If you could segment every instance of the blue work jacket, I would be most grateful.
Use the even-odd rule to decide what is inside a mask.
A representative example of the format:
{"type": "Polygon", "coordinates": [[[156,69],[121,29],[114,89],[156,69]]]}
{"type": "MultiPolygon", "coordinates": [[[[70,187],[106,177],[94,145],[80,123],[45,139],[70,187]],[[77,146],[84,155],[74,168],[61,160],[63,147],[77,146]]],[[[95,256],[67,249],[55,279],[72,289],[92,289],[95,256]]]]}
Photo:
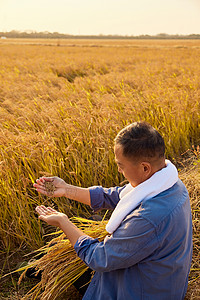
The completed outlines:
{"type": "MultiPolygon", "coordinates": [[[[188,281],[188,277],[192,256],[192,223],[190,203],[188,193],[183,183],[179,180],[174,186],[167,190],[148,200],[141,202],[139,206],[126,216],[120,225],[112,235],[109,235],[101,242],[86,235],[79,238],[74,247],[78,255],[95,273],[89,286],[83,298],[83,300],[165,300],[183,300],[186,293],[188,281]]],[[[90,187],[91,203],[92,207],[96,211],[102,208],[114,208],[119,200],[119,193],[123,188],[116,187],[107,189],[100,186],[90,187]]]]}

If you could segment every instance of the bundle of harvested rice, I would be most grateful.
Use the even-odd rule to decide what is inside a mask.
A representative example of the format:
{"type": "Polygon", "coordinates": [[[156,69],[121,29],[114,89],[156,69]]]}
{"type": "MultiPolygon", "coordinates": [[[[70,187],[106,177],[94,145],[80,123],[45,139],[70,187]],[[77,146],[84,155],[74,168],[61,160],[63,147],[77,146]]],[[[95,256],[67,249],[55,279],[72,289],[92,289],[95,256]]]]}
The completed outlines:
{"type": "MultiPolygon", "coordinates": [[[[56,299],[66,291],[88,268],[88,267],[77,255],[73,247],[69,241],[64,234],[60,231],[55,233],[61,235],[53,239],[45,246],[41,248],[37,251],[40,255],[41,253],[45,254],[39,259],[37,259],[27,266],[22,268],[16,271],[24,271],[21,275],[19,279],[19,285],[26,273],[27,269],[31,267],[35,267],[38,272],[42,271],[42,276],[41,281],[37,284],[25,295],[23,299],[28,299],[33,300],[37,299],[46,300],[52,300],[56,299]]],[[[102,241],[108,233],[105,229],[107,221],[96,221],[79,218],[75,217],[71,219],[85,234],[98,239],[102,241]]]]}

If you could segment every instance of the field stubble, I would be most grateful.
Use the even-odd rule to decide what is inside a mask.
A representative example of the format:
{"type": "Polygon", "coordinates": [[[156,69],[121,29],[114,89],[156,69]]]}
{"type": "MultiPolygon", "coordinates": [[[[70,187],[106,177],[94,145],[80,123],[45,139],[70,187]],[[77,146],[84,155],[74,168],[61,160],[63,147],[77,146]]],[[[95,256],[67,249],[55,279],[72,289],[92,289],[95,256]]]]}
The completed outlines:
{"type": "MultiPolygon", "coordinates": [[[[183,162],[179,157],[194,145],[195,149],[200,142],[199,122],[200,94],[200,65],[199,61],[200,41],[159,41],[123,42],[83,41],[69,41],[61,47],[43,42],[31,41],[34,45],[19,43],[17,44],[0,42],[0,169],[1,173],[0,184],[1,203],[0,234],[0,247],[2,255],[7,255],[18,248],[27,251],[43,245],[42,229],[34,212],[36,205],[44,203],[57,205],[60,210],[68,213],[69,215],[88,216],[90,210],[82,205],[63,199],[48,199],[38,195],[32,187],[33,182],[41,175],[57,175],[69,183],[87,187],[99,184],[106,186],[118,185],[124,179],[118,174],[113,155],[113,139],[120,129],[133,121],[144,120],[150,123],[163,134],[166,145],[166,154],[180,169],[183,162]]],[[[193,218],[195,231],[194,242],[195,261],[193,265],[196,273],[198,268],[199,230],[199,185],[192,183],[193,175],[184,169],[186,176],[182,175],[186,183],[189,179],[197,194],[192,196],[193,218]]],[[[193,163],[189,163],[188,170],[193,169],[193,163]]]]}

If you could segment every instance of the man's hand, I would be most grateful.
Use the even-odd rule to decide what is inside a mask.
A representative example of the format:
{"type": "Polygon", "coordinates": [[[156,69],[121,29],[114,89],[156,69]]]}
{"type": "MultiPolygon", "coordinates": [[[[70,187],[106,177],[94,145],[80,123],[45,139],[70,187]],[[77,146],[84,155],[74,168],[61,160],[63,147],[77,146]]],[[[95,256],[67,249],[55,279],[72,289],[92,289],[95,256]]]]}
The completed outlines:
{"type": "Polygon", "coordinates": [[[43,194],[49,197],[60,197],[65,196],[67,185],[65,181],[58,177],[42,177],[38,179],[37,178],[36,183],[33,184],[33,185],[39,193],[43,194]],[[55,190],[53,192],[49,192],[46,188],[45,186],[45,182],[51,182],[53,185],[55,190]]]}
{"type": "Polygon", "coordinates": [[[62,225],[63,221],[65,222],[69,221],[68,216],[63,213],[61,213],[57,211],[50,207],[46,207],[42,205],[43,206],[38,206],[36,207],[36,211],[39,215],[39,219],[43,221],[44,221],[50,225],[58,227],[61,227],[61,223],[62,225]]]}
{"type": "Polygon", "coordinates": [[[65,214],[58,212],[55,210],[49,207],[42,206],[38,206],[37,208],[36,206],[36,210],[39,215],[39,219],[43,220],[44,221],[50,225],[59,227],[65,234],[68,238],[73,246],[74,246],[78,238],[86,234],[84,234],[84,233],[71,222],[65,214]]]}
{"type": "Polygon", "coordinates": [[[83,188],[75,186],[68,184],[62,179],[54,176],[55,177],[42,177],[36,180],[36,183],[33,184],[34,188],[35,187],[38,192],[49,197],[66,197],[70,199],[75,200],[82,203],[87,205],[91,205],[90,194],[90,193],[88,188],[83,188]],[[53,186],[54,187],[49,190],[48,189],[48,185],[49,185],[52,184],[53,186]]]}

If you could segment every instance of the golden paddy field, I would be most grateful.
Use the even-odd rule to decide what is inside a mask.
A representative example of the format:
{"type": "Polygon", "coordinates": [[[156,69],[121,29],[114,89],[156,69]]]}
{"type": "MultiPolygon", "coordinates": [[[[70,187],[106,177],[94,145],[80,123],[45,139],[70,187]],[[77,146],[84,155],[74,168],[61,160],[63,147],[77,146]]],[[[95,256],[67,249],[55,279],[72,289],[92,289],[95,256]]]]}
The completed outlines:
{"type": "MultiPolygon", "coordinates": [[[[133,121],[144,120],[150,123],[163,135],[166,145],[166,156],[177,165],[181,177],[190,192],[194,230],[194,254],[189,283],[187,299],[200,299],[199,280],[199,249],[200,245],[199,234],[199,213],[200,209],[199,190],[199,174],[200,155],[198,146],[200,142],[200,41],[196,40],[45,40],[30,40],[9,39],[0,41],[0,202],[0,248],[1,276],[15,269],[18,259],[24,259],[22,255],[36,249],[44,244],[42,229],[34,212],[35,207],[40,203],[52,204],[52,200],[38,195],[31,185],[41,175],[57,175],[69,183],[86,187],[93,185],[111,186],[120,184],[124,179],[119,175],[114,161],[113,140],[118,131],[133,121]]],[[[0,294],[0,299],[19,299],[27,287],[17,288],[17,275],[1,278],[3,290],[0,294]]],[[[62,198],[53,200],[53,204],[70,215],[87,216],[91,213],[88,208],[62,198]]]]}

